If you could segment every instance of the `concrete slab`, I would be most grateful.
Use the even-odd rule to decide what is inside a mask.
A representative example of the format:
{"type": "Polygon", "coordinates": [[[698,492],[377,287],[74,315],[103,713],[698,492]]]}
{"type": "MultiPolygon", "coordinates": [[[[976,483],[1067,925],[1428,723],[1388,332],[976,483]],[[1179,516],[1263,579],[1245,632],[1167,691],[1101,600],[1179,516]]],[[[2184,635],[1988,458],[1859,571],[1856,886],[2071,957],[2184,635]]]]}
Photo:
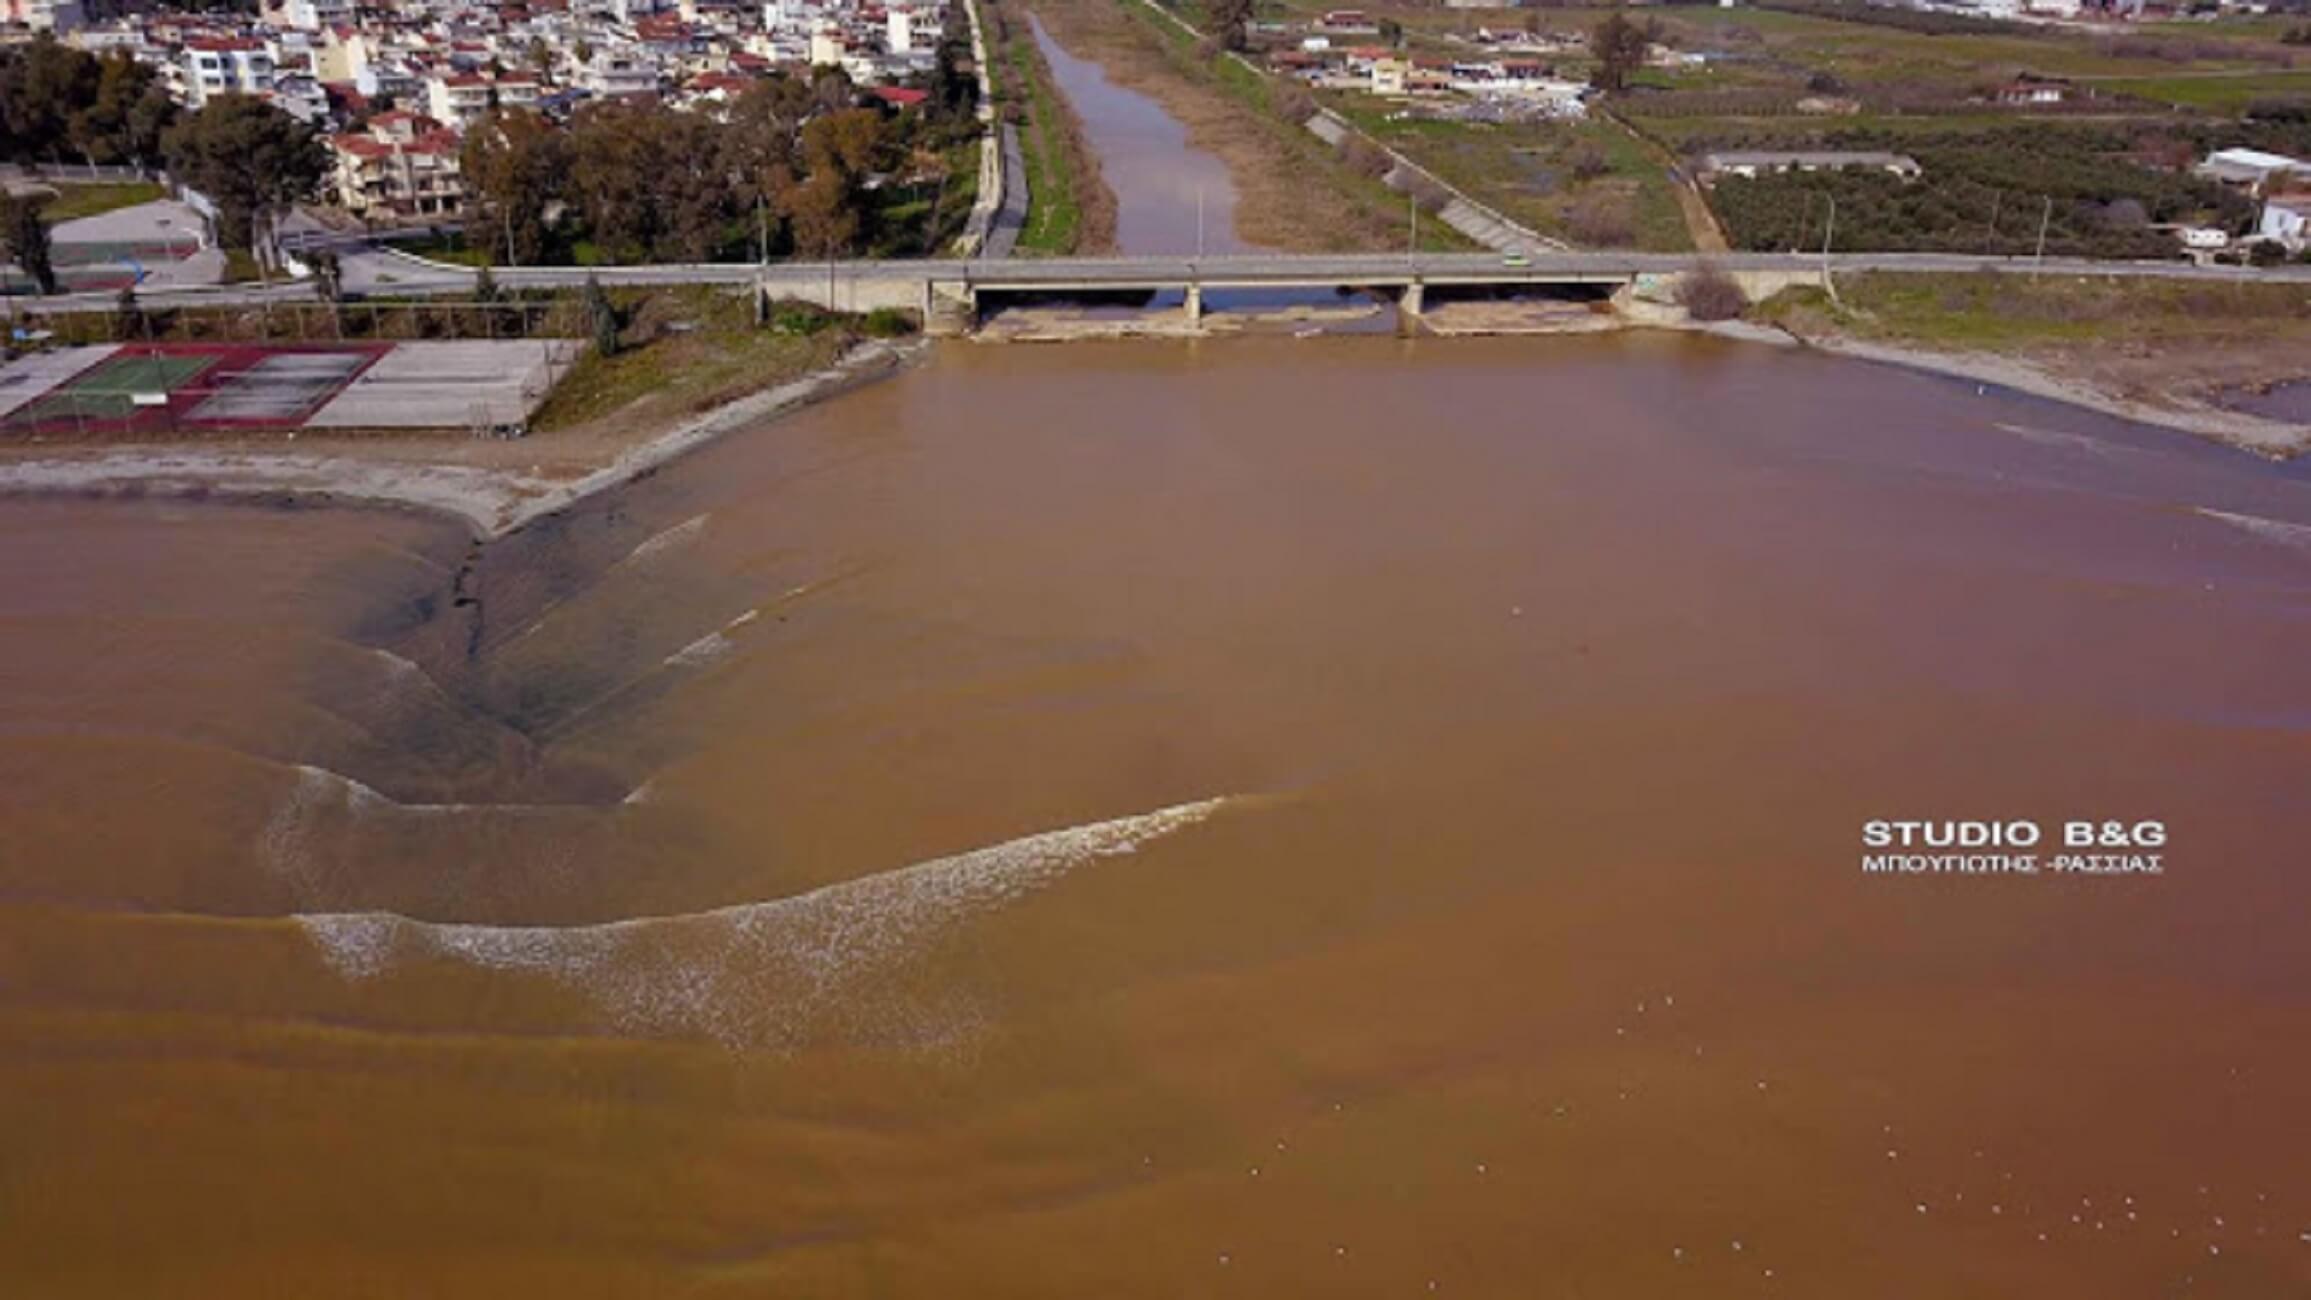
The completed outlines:
{"type": "Polygon", "coordinates": [[[128,272],[132,265],[143,270],[145,277],[136,287],[144,291],[221,283],[226,266],[222,253],[205,245],[205,221],[192,207],[169,198],[58,223],[51,232],[59,268],[105,266],[128,272]]]}
{"type": "Polygon", "coordinates": [[[0,366],[0,419],[31,404],[59,386],[86,372],[119,351],[116,344],[64,348],[29,354],[0,366]]]}
{"type": "Polygon", "coordinates": [[[306,428],[401,428],[454,429],[523,424],[582,352],[577,340],[522,340],[512,341],[411,342],[399,344],[305,422],[306,428]]]}

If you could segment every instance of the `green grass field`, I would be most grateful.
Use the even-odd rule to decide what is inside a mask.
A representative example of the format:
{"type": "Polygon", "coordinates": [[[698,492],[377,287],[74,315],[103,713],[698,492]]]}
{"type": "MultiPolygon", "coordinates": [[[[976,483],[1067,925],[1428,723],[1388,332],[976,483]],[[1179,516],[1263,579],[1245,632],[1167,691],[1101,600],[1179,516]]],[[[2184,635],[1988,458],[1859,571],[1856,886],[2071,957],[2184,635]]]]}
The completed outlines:
{"type": "Polygon", "coordinates": [[[43,206],[43,215],[49,222],[55,223],[95,215],[142,203],[151,202],[166,197],[166,190],[158,184],[141,182],[129,183],[57,184],[58,197],[43,206]]]}
{"type": "Polygon", "coordinates": [[[2222,114],[2238,113],[2260,99],[2311,97],[2311,69],[2295,71],[2277,71],[2238,75],[2192,75],[2171,73],[2159,76],[2100,79],[2093,83],[2098,89],[2127,94],[2153,103],[2222,114]]]}

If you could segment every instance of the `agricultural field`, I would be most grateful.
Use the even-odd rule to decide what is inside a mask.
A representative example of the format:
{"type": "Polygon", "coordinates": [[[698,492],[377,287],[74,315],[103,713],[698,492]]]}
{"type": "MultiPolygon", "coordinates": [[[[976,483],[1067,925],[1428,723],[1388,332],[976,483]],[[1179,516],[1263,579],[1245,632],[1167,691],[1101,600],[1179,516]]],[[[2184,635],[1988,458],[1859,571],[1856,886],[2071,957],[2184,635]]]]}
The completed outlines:
{"type": "MultiPolygon", "coordinates": [[[[1803,246],[2031,253],[2044,235],[2047,252],[2117,257],[2175,256],[2178,227],[2206,225],[2239,236],[2255,229],[2256,204],[2189,172],[2210,150],[2238,146],[2311,157],[2311,45],[2301,44],[2303,21],[2262,19],[2054,27],[1826,0],[1771,0],[1765,5],[1470,10],[1392,3],[1361,5],[1378,32],[1351,40],[1389,42],[1402,56],[1437,63],[1494,57],[1477,36],[1522,31],[1546,37],[1548,75],[1584,81],[1598,68],[1586,37],[1617,13],[1645,27],[1653,53],[1618,92],[1591,97],[1585,123],[1455,121],[1438,103],[1330,89],[1324,102],[1453,184],[1532,228],[1579,244],[1670,249],[1708,247],[1710,216],[1731,247],[1763,250],[1803,246]],[[1916,181],[1798,171],[1688,189],[1703,154],[1730,149],[1892,151],[1917,159],[1924,171],[1916,181]]],[[[1286,46],[1333,4],[1288,0],[1262,10],[1261,41],[1286,46]]]]}

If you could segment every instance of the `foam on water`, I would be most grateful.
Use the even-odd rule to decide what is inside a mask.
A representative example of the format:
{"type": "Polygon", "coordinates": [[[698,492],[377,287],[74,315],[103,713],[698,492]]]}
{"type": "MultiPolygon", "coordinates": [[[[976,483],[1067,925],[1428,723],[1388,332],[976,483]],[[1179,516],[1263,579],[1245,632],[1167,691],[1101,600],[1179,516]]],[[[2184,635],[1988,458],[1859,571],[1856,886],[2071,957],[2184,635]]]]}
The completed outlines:
{"type": "Polygon", "coordinates": [[[735,648],[735,643],[722,631],[718,630],[699,638],[666,657],[662,662],[666,667],[701,667],[720,660],[735,648]]]}
{"type": "Polygon", "coordinates": [[[701,535],[710,517],[702,513],[666,529],[641,542],[619,562],[620,567],[642,561],[668,549],[691,542],[701,535]]]}
{"type": "Polygon", "coordinates": [[[2206,507],[2197,507],[2195,512],[2204,517],[2228,524],[2264,540],[2295,549],[2311,551],[2311,525],[2276,520],[2260,516],[2230,512],[2206,507]]]}
{"type": "Polygon", "coordinates": [[[2109,444],[2092,437],[2075,433],[2002,422],[1995,424],[1996,428],[2038,445],[2086,451],[2097,454],[2106,454],[2112,450],[2109,444]]]}
{"type": "Polygon", "coordinates": [[[429,877],[434,884],[416,894],[383,892],[398,887],[394,873],[375,870],[380,860],[434,861],[452,845],[466,843],[476,826],[497,825],[496,853],[485,875],[502,883],[557,870],[573,844],[601,832],[619,809],[645,800],[641,786],[611,807],[549,803],[404,803],[337,771],[301,764],[292,766],[294,781],[255,835],[254,856],[269,875],[289,886],[298,907],[369,906],[395,897],[430,897],[441,888],[463,887],[437,868],[429,877]]]}
{"type": "Polygon", "coordinates": [[[484,970],[550,978],[585,997],[617,1033],[707,1038],[737,1047],[780,1047],[830,1035],[867,1041],[928,1040],[921,1000],[881,987],[941,931],[964,919],[1046,887],[1080,866],[1121,855],[1203,821],[1235,800],[1214,798],[1026,837],[781,898],[696,913],[566,927],[491,926],[421,922],[390,913],[305,914],[294,917],[330,967],[348,980],[370,980],[406,962],[448,960],[484,970]]]}

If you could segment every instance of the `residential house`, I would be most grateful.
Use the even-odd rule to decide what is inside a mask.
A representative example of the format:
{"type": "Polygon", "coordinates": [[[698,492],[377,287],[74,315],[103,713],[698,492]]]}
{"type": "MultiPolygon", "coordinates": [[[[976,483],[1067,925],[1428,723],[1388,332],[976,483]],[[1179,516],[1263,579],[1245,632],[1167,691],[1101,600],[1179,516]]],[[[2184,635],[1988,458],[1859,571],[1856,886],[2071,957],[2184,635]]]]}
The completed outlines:
{"type": "Polygon", "coordinates": [[[2311,195],[2292,195],[2268,199],[2264,205],[2257,233],[2265,239],[2277,242],[2291,251],[2299,252],[2311,245],[2311,195]]]}
{"type": "Polygon", "coordinates": [[[215,95],[231,92],[262,96],[274,89],[275,62],[263,42],[249,37],[200,37],[186,41],[182,62],[184,98],[191,107],[198,109],[215,95]]]}
{"type": "Polygon", "coordinates": [[[397,110],[373,117],[363,131],[332,137],[329,142],[336,163],[334,179],[339,204],[367,221],[389,223],[455,215],[464,207],[465,191],[460,168],[460,138],[436,119],[397,110]]]}
{"type": "Polygon", "coordinates": [[[2261,196],[2295,178],[2311,178],[2311,163],[2290,157],[2247,148],[2230,148],[2215,151],[2195,169],[2195,174],[2261,196]]]}

